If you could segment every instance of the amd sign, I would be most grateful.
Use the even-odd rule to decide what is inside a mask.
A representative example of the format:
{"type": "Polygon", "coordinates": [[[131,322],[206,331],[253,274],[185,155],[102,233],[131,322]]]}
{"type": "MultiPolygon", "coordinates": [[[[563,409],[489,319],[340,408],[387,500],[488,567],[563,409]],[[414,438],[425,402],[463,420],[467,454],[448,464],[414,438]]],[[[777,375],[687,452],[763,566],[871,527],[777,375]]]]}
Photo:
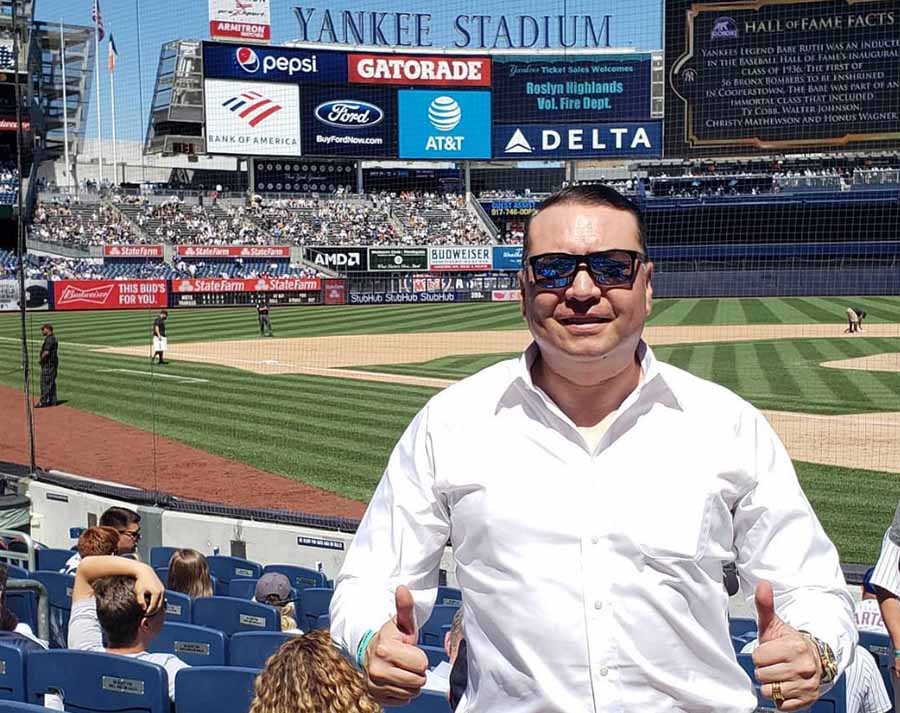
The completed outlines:
{"type": "Polygon", "coordinates": [[[320,247],[306,247],[307,259],[319,266],[339,272],[363,272],[368,271],[368,254],[366,248],[320,247]]]}

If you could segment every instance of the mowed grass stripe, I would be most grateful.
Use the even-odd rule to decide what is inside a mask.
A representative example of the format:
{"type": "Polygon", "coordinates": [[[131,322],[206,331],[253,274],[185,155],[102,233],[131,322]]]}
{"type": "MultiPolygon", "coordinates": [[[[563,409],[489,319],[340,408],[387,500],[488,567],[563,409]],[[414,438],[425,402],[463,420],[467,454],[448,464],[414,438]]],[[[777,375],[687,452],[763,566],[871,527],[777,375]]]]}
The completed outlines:
{"type": "Polygon", "coordinates": [[[757,360],[761,366],[761,372],[766,380],[772,394],[780,394],[785,398],[797,401],[803,400],[804,395],[803,391],[797,380],[786,366],[782,354],[782,349],[777,345],[770,342],[753,342],[752,346],[755,352],[757,360]]]}
{"type": "Polygon", "coordinates": [[[701,325],[710,325],[716,323],[716,316],[719,304],[719,300],[715,299],[706,299],[702,300],[698,300],[684,318],[684,324],[701,325]]]}
{"type": "Polygon", "coordinates": [[[778,323],[780,320],[772,309],[768,306],[764,300],[756,298],[741,299],[741,305],[744,312],[744,316],[747,324],[767,324],[778,323]]]}

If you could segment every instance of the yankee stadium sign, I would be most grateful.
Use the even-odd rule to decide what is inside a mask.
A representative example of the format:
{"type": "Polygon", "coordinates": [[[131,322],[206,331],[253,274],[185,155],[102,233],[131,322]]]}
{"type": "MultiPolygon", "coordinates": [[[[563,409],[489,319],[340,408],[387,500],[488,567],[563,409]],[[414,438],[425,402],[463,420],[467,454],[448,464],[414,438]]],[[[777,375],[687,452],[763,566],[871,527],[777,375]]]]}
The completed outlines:
{"type": "MultiPolygon", "coordinates": [[[[491,49],[514,48],[589,48],[610,47],[610,25],[612,16],[607,14],[597,16],[573,14],[561,15],[507,15],[459,14],[452,21],[453,46],[457,48],[491,49]]],[[[397,47],[432,47],[432,15],[428,13],[389,11],[348,10],[295,6],[293,10],[298,23],[300,41],[334,44],[397,47]]]]}

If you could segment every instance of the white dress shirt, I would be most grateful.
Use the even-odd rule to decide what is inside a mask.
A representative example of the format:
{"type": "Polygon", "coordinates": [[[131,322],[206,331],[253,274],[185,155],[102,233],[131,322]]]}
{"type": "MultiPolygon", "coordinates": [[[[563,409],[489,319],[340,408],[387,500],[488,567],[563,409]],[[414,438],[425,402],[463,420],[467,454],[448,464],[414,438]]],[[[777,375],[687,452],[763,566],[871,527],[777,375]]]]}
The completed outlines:
{"type": "Polygon", "coordinates": [[[440,558],[449,539],[463,598],[463,627],[469,650],[469,678],[464,713],[533,713],[706,711],[750,713],[757,706],[751,683],[736,661],[728,631],[727,596],[722,585],[722,562],[736,559],[743,590],[752,598],[758,581],[768,578],[775,588],[777,613],[796,628],[807,630],[832,645],[842,671],[852,658],[857,639],[852,604],[835,551],[808,503],[783,445],[756,409],[726,389],[655,360],[650,349],[641,344],[642,384],[626,399],[596,448],[591,450],[573,422],[531,380],[530,367],[539,354],[534,344],[519,358],[498,363],[440,392],[420,411],[397,444],[344,563],[331,606],[332,638],[353,657],[365,632],[379,629],[394,613],[394,589],[403,583],[414,592],[417,621],[426,621],[436,598],[440,558]]]}

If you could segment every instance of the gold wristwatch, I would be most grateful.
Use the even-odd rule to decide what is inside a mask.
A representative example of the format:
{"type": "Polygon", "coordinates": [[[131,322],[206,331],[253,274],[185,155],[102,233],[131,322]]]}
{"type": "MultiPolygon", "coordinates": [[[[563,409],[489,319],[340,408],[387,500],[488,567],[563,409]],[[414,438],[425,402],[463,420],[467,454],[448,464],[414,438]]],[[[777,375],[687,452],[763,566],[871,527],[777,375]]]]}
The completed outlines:
{"type": "Polygon", "coordinates": [[[821,670],[821,684],[827,684],[832,683],[837,676],[837,664],[836,659],[830,645],[806,631],[801,630],[800,633],[807,637],[813,643],[816,648],[821,670]]]}

